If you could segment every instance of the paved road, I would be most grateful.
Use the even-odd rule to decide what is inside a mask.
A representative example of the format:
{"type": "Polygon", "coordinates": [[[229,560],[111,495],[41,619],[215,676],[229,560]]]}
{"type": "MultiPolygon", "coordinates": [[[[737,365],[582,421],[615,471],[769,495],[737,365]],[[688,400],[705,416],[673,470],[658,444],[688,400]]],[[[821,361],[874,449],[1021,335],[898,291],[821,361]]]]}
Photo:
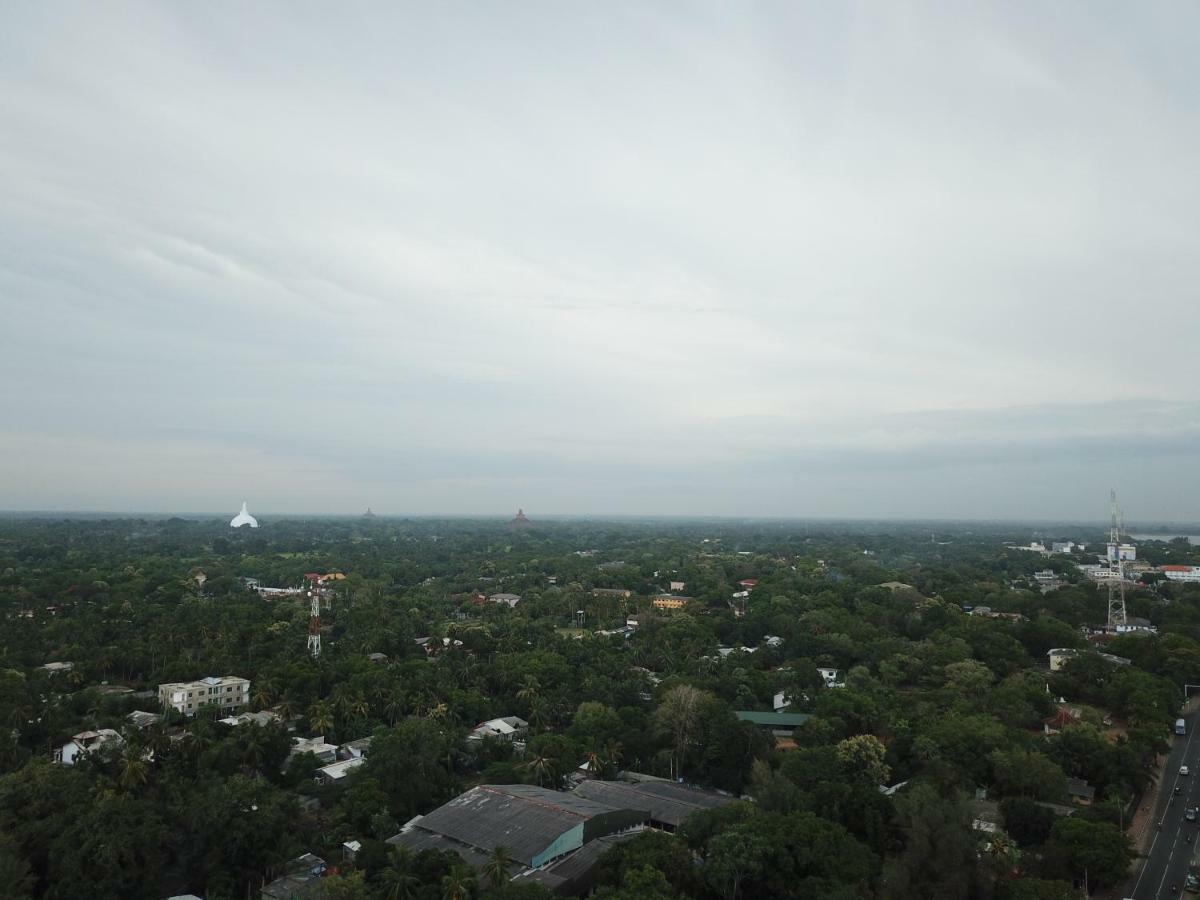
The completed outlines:
{"type": "Polygon", "coordinates": [[[1200,839],[1200,825],[1184,821],[1184,810],[1189,807],[1200,807],[1200,741],[1194,741],[1200,720],[1200,712],[1183,715],[1188,724],[1187,737],[1175,737],[1167,761],[1155,811],[1155,822],[1163,823],[1154,832],[1144,865],[1125,896],[1141,900],[1156,900],[1182,897],[1189,863],[1200,839]],[[1190,776],[1179,776],[1179,766],[1187,764],[1191,772],[1190,776]],[[1178,885],[1178,893],[1172,894],[1171,884],[1178,885]],[[1180,788],[1179,796],[1174,795],[1175,786],[1180,788]]]}

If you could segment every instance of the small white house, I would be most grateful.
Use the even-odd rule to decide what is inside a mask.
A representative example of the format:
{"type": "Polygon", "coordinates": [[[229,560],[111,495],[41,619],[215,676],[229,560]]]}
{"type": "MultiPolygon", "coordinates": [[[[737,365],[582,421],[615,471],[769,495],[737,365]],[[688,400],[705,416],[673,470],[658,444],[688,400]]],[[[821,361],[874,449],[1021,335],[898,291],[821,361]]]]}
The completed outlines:
{"type": "Polygon", "coordinates": [[[844,681],[841,681],[839,677],[840,673],[838,668],[818,667],[817,670],[827,688],[837,688],[844,687],[844,681]]]}
{"type": "Polygon", "coordinates": [[[316,758],[318,762],[329,764],[334,763],[337,758],[338,746],[326,743],[323,735],[310,738],[294,737],[292,741],[292,747],[289,753],[288,761],[297,756],[304,753],[312,753],[316,758]]]}
{"type": "Polygon", "coordinates": [[[365,759],[360,757],[337,762],[318,769],[314,775],[314,781],[326,785],[333,784],[341,781],[352,771],[365,763],[365,759]]]}
{"type": "Polygon", "coordinates": [[[79,758],[107,747],[118,748],[123,745],[124,741],[121,735],[114,730],[105,728],[94,731],[86,731],[76,734],[70,741],[54,752],[54,761],[66,765],[74,765],[79,758]]]}
{"type": "Polygon", "coordinates": [[[488,596],[487,601],[494,603],[502,603],[511,608],[515,607],[522,599],[519,595],[510,593],[501,592],[488,596]]]}
{"type": "Polygon", "coordinates": [[[517,716],[509,716],[486,721],[477,725],[467,737],[467,741],[480,741],[487,737],[496,738],[510,741],[523,737],[527,732],[529,723],[517,716]]]}
{"type": "Polygon", "coordinates": [[[338,758],[343,760],[363,758],[368,754],[372,739],[371,735],[342,744],[338,747],[337,754],[338,758]]]}

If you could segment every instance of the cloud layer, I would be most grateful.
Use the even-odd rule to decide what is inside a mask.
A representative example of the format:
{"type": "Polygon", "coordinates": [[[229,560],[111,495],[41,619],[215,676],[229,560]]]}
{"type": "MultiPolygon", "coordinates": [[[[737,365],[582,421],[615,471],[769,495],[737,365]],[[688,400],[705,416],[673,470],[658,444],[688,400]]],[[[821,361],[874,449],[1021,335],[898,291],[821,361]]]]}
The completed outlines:
{"type": "Polygon", "coordinates": [[[1103,516],[1108,486],[1118,486],[1132,517],[1199,519],[1197,341],[1200,336],[1198,200],[1200,13],[1184,6],[895,4],[623,5],[585,9],[558,4],[306,7],[264,4],[242,7],[11,5],[0,12],[0,304],[4,319],[0,507],[45,509],[234,510],[239,502],[282,512],[496,513],[519,505],[548,512],[840,516],[1103,516]]]}

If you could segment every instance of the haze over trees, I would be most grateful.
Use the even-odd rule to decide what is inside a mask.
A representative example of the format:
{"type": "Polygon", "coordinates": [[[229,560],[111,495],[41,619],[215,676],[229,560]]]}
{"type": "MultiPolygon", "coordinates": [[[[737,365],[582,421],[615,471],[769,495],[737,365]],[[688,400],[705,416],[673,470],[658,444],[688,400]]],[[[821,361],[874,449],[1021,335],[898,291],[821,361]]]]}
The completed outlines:
{"type": "MultiPolygon", "coordinates": [[[[923,526],[561,522],[514,534],[495,521],[283,520],[246,533],[212,521],[3,519],[0,527],[0,878],[12,897],[245,897],[304,851],[341,864],[321,885],[327,896],[351,898],[536,897],[542,890],[505,881],[502,853],[478,874],[451,853],[399,851],[385,842],[406,822],[478,783],[526,783],[561,789],[583,764],[607,778],[628,770],[724,790],[740,801],[690,817],[676,835],[649,831],[610,850],[597,870],[598,896],[609,898],[879,897],[1008,898],[1076,896],[1086,869],[1090,886],[1119,884],[1133,855],[1120,827],[1154,772],[1185,682],[1200,683],[1200,588],[1160,583],[1130,593],[1130,613],[1154,621],[1158,635],[1116,637],[1105,650],[1133,661],[1118,667],[1087,653],[1051,674],[1046,650],[1087,645],[1079,626],[1104,620],[1104,597],[1064,558],[1052,562],[1069,584],[1042,595],[1031,576],[1046,563],[1003,545],[1029,532],[973,525],[950,531],[936,544],[923,526]],[[322,734],[332,744],[373,736],[367,762],[334,788],[314,785],[312,755],[289,756],[292,735],[281,724],[228,727],[210,710],[136,730],[125,718],[134,709],[158,711],[156,699],[107,691],[118,685],[140,690],[212,674],[248,677],[253,709],[274,709],[302,735],[322,734]],[[298,586],[309,572],[341,572],[324,611],[321,658],[306,654],[307,599],[263,597],[252,586],[298,586]],[[62,767],[51,754],[79,731],[101,728],[122,730],[124,745],[62,767]],[[515,714],[531,723],[524,752],[492,739],[468,745],[465,734],[480,721],[515,714]],[[735,714],[771,711],[780,692],[808,719],[785,740],[735,714]],[[648,598],[681,580],[692,601],[680,611],[656,611],[648,598]],[[1069,807],[1067,779],[1083,779],[1096,790],[1093,805],[1069,807]],[[1046,733],[1063,697],[1080,716],[1046,733]],[[515,607],[478,598],[501,591],[521,595],[515,607]],[[731,596],[754,579],[743,617],[731,596]],[[363,845],[354,863],[342,863],[342,841],[363,845]],[[963,612],[981,606],[1018,617],[991,619],[963,612]],[[839,686],[828,686],[817,667],[838,670],[839,686]],[[40,669],[53,660],[73,663],[68,672],[40,669]],[[632,595],[592,594],[595,588],[626,588],[632,595]]],[[[1150,549],[1195,562],[1191,549],[1150,549]]]]}

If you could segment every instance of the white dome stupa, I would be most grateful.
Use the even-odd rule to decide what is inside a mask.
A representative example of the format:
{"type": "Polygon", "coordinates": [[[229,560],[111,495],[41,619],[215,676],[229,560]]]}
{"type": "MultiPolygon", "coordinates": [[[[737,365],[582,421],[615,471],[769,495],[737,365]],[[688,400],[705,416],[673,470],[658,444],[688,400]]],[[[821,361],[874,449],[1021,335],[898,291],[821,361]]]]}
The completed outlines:
{"type": "Polygon", "coordinates": [[[258,523],[257,519],[250,515],[248,511],[246,502],[243,502],[241,510],[230,522],[231,528],[239,528],[243,526],[248,526],[252,528],[258,528],[258,523]]]}

